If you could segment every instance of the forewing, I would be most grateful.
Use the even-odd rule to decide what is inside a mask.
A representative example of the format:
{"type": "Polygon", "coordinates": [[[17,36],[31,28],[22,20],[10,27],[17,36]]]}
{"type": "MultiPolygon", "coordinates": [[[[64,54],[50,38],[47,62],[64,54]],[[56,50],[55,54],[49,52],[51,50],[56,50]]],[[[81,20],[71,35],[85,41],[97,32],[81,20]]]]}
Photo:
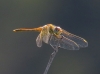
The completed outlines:
{"type": "Polygon", "coordinates": [[[88,46],[88,42],[84,39],[80,37],[70,33],[64,30],[62,30],[62,35],[63,35],[67,38],[73,41],[79,45],[79,47],[87,47],[88,46]]]}
{"type": "Polygon", "coordinates": [[[63,36],[62,39],[59,40],[59,47],[62,48],[70,50],[79,50],[79,46],[77,45],[78,44],[73,41],[63,36]]]}
{"type": "Polygon", "coordinates": [[[70,50],[79,50],[79,46],[73,41],[63,36],[62,35],[62,39],[61,37],[60,39],[53,35],[51,36],[53,37],[51,37],[49,42],[51,46],[56,47],[58,47],[70,50]]]}
{"type": "Polygon", "coordinates": [[[37,38],[36,41],[37,46],[40,47],[42,46],[42,38],[41,33],[40,33],[37,38]]]}
{"type": "Polygon", "coordinates": [[[58,40],[55,36],[51,35],[48,43],[55,49],[59,47],[59,38],[58,40]]]}

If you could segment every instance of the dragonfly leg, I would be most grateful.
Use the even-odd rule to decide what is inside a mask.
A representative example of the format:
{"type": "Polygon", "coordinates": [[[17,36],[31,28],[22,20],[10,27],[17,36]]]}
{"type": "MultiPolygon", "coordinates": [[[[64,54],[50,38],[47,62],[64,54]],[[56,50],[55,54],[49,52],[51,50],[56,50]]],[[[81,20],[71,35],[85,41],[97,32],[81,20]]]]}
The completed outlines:
{"type": "Polygon", "coordinates": [[[47,74],[48,71],[53,60],[55,56],[58,51],[58,49],[54,50],[54,51],[51,55],[49,61],[45,70],[43,74],[47,74]]]}

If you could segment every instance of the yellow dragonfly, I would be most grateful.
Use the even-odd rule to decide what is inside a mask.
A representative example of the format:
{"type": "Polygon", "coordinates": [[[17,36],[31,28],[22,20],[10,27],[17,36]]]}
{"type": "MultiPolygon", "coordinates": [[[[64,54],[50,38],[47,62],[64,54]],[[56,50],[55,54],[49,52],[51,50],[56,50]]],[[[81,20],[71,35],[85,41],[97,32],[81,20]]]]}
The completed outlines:
{"type": "Polygon", "coordinates": [[[38,47],[41,47],[42,45],[42,41],[46,43],[51,45],[53,47],[54,51],[51,55],[49,61],[45,70],[44,74],[47,74],[49,68],[55,56],[58,51],[58,48],[61,48],[71,50],[79,50],[79,48],[87,47],[88,46],[88,42],[83,38],[70,33],[67,31],[63,29],[58,26],[56,26],[52,24],[48,24],[41,27],[35,28],[20,28],[12,30],[15,32],[26,31],[35,31],[40,32],[40,33],[37,38],[36,41],[38,47]]]}

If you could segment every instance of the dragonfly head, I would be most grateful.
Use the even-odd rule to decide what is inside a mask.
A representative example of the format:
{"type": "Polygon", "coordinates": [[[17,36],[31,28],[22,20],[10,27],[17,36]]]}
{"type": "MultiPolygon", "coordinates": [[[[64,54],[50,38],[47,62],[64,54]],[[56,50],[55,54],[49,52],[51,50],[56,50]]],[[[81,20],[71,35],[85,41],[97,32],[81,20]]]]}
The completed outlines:
{"type": "Polygon", "coordinates": [[[62,31],[60,27],[56,26],[54,29],[54,34],[59,35],[63,32],[62,31]]]}

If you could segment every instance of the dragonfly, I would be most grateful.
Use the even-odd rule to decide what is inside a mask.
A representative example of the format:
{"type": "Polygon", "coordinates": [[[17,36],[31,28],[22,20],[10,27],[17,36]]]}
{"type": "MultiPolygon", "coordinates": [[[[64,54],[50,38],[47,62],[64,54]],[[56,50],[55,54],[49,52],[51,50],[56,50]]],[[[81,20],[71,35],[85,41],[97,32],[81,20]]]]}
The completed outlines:
{"type": "Polygon", "coordinates": [[[58,26],[56,26],[52,24],[46,24],[46,25],[36,28],[20,28],[12,30],[15,32],[28,31],[33,31],[40,32],[40,33],[36,39],[36,43],[38,47],[41,47],[42,46],[42,42],[43,42],[47,44],[51,45],[54,50],[52,54],[51,55],[46,68],[43,74],[47,74],[47,73],[54,58],[57,53],[59,48],[61,48],[69,50],[79,50],[81,48],[88,47],[88,42],[83,38],[73,34],[65,30],[58,26]]]}

